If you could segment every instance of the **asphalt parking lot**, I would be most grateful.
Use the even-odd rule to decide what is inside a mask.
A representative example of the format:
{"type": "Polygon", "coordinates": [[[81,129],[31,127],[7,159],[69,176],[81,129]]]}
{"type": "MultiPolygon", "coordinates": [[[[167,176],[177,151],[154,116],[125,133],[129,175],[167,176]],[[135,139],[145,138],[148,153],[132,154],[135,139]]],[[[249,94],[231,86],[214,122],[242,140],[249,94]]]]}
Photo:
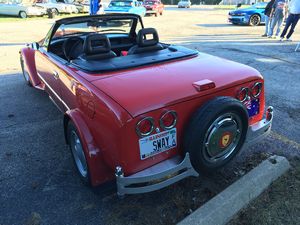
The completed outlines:
{"type": "MultiPolygon", "coordinates": [[[[195,198],[200,190],[207,193],[207,198],[221,190],[222,186],[219,177],[197,181],[191,178],[160,191],[144,195],[132,196],[119,200],[112,190],[105,191],[101,190],[92,191],[83,186],[76,174],[71,159],[71,155],[64,142],[61,114],[44,93],[26,86],[21,77],[18,54],[18,50],[26,43],[39,40],[44,36],[54,21],[46,19],[6,23],[0,23],[0,178],[0,225],[13,224],[150,224],[174,224],[183,218],[193,207],[186,204],[180,204],[180,200],[184,198],[184,192],[195,192],[195,198]]],[[[215,10],[211,7],[196,7],[189,9],[178,9],[174,7],[168,7],[164,15],[160,17],[144,17],[144,26],[157,28],[162,42],[180,44],[207,53],[246,64],[259,70],[265,76],[267,104],[273,106],[275,110],[275,116],[272,134],[265,140],[249,149],[245,149],[235,161],[234,167],[245,164],[248,156],[260,152],[275,153],[289,158],[300,154],[300,132],[298,128],[300,124],[300,95],[299,91],[300,75],[300,52],[294,52],[296,42],[289,43],[271,39],[266,39],[259,37],[263,32],[264,26],[253,27],[229,25],[226,21],[227,10],[215,10]]],[[[293,39],[300,41],[300,25],[294,33],[293,39]]],[[[228,168],[228,173],[232,172],[232,168],[228,168]]]]}

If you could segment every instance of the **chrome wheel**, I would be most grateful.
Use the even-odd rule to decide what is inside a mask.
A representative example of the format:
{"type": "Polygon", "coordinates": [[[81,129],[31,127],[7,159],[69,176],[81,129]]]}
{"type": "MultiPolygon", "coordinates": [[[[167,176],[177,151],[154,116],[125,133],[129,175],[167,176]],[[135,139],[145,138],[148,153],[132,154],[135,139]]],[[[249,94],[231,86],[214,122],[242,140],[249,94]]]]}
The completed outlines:
{"type": "Polygon", "coordinates": [[[83,148],[80,140],[77,134],[74,130],[72,130],[70,136],[70,145],[74,159],[76,166],[79,172],[82,177],[86,178],[88,174],[88,169],[86,160],[83,148]]]}
{"type": "Polygon", "coordinates": [[[24,18],[22,19],[27,18],[27,13],[23,11],[22,10],[19,14],[20,18],[24,18]]]}
{"type": "Polygon", "coordinates": [[[203,155],[205,159],[209,162],[214,163],[227,159],[236,149],[238,145],[240,140],[243,127],[242,122],[239,116],[235,112],[231,112],[222,115],[215,120],[213,122],[205,134],[204,145],[202,150],[204,154],[203,155]]]}
{"type": "Polygon", "coordinates": [[[260,16],[258,15],[252,15],[250,18],[250,22],[248,23],[252,26],[256,26],[260,24],[260,16]]]}

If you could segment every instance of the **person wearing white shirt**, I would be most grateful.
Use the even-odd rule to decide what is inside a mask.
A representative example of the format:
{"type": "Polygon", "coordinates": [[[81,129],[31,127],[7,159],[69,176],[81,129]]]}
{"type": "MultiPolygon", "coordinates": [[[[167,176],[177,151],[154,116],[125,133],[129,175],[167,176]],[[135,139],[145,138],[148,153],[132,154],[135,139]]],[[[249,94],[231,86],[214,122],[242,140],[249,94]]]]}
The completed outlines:
{"type": "Polygon", "coordinates": [[[284,38],[289,28],[291,28],[290,29],[286,37],[287,42],[288,41],[291,41],[291,37],[298,22],[300,18],[300,0],[291,0],[291,1],[289,4],[289,15],[286,21],[286,23],[285,27],[280,36],[280,41],[283,41],[284,38]]]}

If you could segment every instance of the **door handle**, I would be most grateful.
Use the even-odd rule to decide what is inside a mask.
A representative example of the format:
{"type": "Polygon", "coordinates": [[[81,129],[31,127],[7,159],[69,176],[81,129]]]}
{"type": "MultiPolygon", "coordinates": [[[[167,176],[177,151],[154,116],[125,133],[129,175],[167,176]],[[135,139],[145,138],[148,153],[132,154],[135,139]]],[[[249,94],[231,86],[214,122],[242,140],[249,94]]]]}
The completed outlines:
{"type": "Polygon", "coordinates": [[[58,79],[59,77],[59,75],[57,71],[53,71],[53,75],[55,79],[58,79]]]}

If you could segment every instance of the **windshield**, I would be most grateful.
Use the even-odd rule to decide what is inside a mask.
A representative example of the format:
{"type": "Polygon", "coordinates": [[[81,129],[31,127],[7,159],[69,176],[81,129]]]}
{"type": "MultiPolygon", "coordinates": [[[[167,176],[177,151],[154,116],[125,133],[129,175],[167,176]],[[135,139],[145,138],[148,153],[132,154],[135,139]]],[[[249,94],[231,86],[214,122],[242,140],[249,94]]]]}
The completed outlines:
{"type": "Polygon", "coordinates": [[[57,39],[62,38],[66,36],[72,36],[83,35],[91,33],[116,33],[129,34],[132,26],[133,24],[133,19],[93,19],[92,21],[76,23],[74,24],[63,24],[58,28],[53,37],[53,39],[57,39]]]}
{"type": "Polygon", "coordinates": [[[153,5],[158,3],[154,1],[153,1],[146,1],[145,4],[149,5],[153,5]]]}
{"type": "Polygon", "coordinates": [[[133,6],[133,2],[131,1],[112,1],[109,6],[110,7],[131,7],[133,6]]]}
{"type": "Polygon", "coordinates": [[[264,9],[266,7],[267,3],[263,2],[259,2],[261,3],[254,4],[252,7],[260,9],[264,9]]]}

